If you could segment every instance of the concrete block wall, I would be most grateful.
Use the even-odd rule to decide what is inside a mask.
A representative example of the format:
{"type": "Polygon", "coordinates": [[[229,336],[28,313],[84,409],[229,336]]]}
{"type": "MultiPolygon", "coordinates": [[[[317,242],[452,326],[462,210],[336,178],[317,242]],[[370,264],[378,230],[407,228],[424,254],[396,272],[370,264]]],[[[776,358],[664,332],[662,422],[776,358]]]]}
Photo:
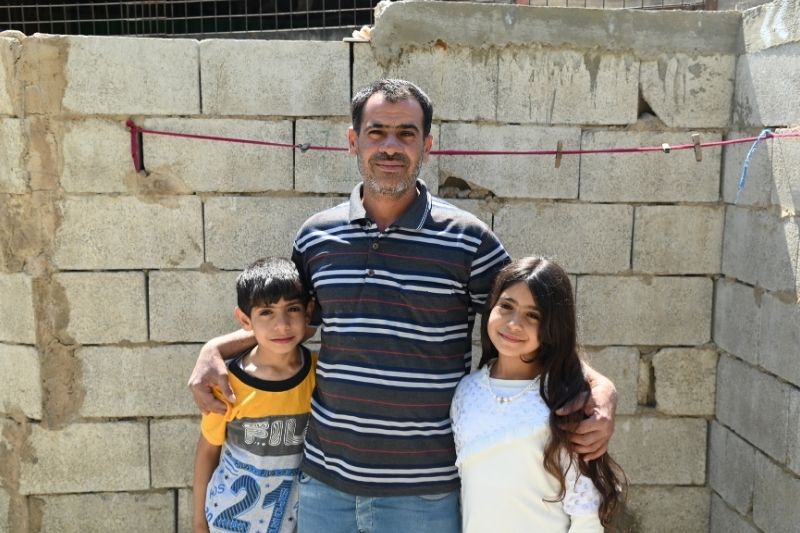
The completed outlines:
{"type": "MultiPolygon", "coordinates": [[[[416,80],[435,100],[434,149],[510,149],[599,148],[685,143],[695,130],[707,141],[748,133],[767,112],[749,102],[785,85],[747,87],[743,60],[758,64],[758,53],[780,54],[767,47],[741,55],[742,14],[606,11],[427,2],[390,5],[378,21],[371,44],[34,36],[19,40],[0,36],[0,366],[10,378],[0,394],[0,531],[189,531],[191,467],[199,417],[184,386],[201,342],[235,327],[233,279],[246,264],[262,255],[288,255],[294,232],[308,215],[343,201],[359,179],[354,161],[343,153],[297,151],[149,135],[143,136],[144,173],[132,170],[127,117],[148,128],[275,141],[345,146],[351,91],[384,74],[416,80]]],[[[591,363],[617,383],[620,399],[612,451],[632,481],[625,521],[629,531],[705,531],[740,523],[764,532],[783,525],[771,512],[796,486],[798,464],[797,330],[796,217],[785,213],[797,201],[797,141],[769,142],[769,157],[758,152],[742,202],[732,207],[733,179],[747,148],[705,149],[700,163],[691,152],[566,156],[558,169],[551,157],[431,157],[421,174],[432,189],[490,224],[514,256],[538,253],[555,257],[571,273],[580,313],[580,335],[591,363]],[[761,429],[760,402],[775,411],[782,433],[761,429]],[[728,387],[743,380],[757,393],[741,398],[728,387]],[[742,458],[741,475],[729,472],[726,457],[742,458]],[[738,475],[745,487],[729,484],[738,475]]]]}
{"type": "MultiPolygon", "coordinates": [[[[740,162],[749,147],[743,146],[726,148],[723,157],[723,200],[726,205],[721,278],[715,282],[714,340],[721,353],[717,377],[716,417],[709,436],[709,480],[712,491],[711,531],[773,532],[796,531],[800,518],[800,464],[797,459],[800,448],[800,319],[800,237],[800,143],[780,138],[759,147],[753,156],[745,187],[737,193],[740,176],[740,162]]],[[[796,130],[800,123],[798,108],[800,101],[800,7],[797,2],[777,1],[743,12],[744,49],[737,62],[732,136],[756,135],[767,126],[778,132],[796,130]]]]}

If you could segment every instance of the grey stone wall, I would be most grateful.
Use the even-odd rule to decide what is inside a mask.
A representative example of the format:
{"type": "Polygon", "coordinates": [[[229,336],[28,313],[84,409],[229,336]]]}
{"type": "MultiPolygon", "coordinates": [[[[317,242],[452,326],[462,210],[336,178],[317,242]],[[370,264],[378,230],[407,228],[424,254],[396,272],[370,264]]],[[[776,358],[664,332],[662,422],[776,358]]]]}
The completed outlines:
{"type": "MultiPolygon", "coordinates": [[[[721,353],[717,376],[716,420],[712,425],[709,440],[709,480],[712,491],[711,522],[713,531],[796,531],[800,522],[800,461],[800,309],[798,293],[800,286],[800,236],[800,143],[787,139],[779,139],[759,147],[751,163],[747,181],[736,202],[741,162],[748,146],[726,149],[723,156],[723,198],[726,208],[721,278],[715,284],[714,340],[721,353]]],[[[782,0],[743,12],[744,49],[738,59],[732,135],[756,134],[766,126],[781,132],[800,123],[800,21],[800,3],[782,0]]]]}
{"type": "MultiPolygon", "coordinates": [[[[749,134],[764,126],[797,127],[800,66],[795,1],[771,4],[743,13],[607,11],[425,2],[392,4],[378,21],[372,43],[208,41],[46,36],[0,39],[0,366],[6,379],[0,395],[0,531],[190,531],[191,470],[198,416],[184,385],[201,342],[235,327],[233,280],[240,269],[260,255],[288,255],[293,234],[306,216],[342,201],[359,177],[353,160],[343,153],[320,153],[150,136],[143,137],[145,174],[132,170],[126,118],[152,128],[278,141],[345,146],[350,92],[380,75],[416,80],[435,99],[434,149],[514,149],[597,148],[685,143],[694,130],[706,141],[749,134]],[[785,20],[787,31],[763,32],[776,20],[785,20]]],[[[734,206],[738,174],[747,146],[704,150],[701,163],[690,152],[565,156],[558,169],[551,157],[431,157],[422,174],[432,189],[491,224],[513,255],[548,254],[564,264],[575,283],[582,341],[592,364],[616,382],[620,396],[617,427],[611,448],[632,482],[624,523],[627,532],[788,531],[799,522],[800,433],[798,270],[799,140],[765,142],[755,154],[746,188],[734,206]]]]}

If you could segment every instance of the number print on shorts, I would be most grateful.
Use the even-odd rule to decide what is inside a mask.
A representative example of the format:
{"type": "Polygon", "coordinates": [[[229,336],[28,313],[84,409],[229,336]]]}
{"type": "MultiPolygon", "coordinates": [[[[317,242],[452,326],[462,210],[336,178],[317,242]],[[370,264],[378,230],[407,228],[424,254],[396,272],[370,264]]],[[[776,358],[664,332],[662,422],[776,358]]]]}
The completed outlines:
{"type": "MultiPolygon", "coordinates": [[[[235,480],[231,487],[233,493],[238,494],[244,489],[246,493],[245,498],[224,510],[212,523],[216,527],[228,531],[240,533],[248,533],[250,529],[250,522],[236,518],[251,509],[259,498],[261,491],[255,479],[250,476],[243,476],[235,480]]],[[[274,489],[265,495],[262,505],[262,509],[273,508],[267,531],[267,533],[279,533],[287,507],[294,479],[289,479],[282,482],[274,489]]]]}

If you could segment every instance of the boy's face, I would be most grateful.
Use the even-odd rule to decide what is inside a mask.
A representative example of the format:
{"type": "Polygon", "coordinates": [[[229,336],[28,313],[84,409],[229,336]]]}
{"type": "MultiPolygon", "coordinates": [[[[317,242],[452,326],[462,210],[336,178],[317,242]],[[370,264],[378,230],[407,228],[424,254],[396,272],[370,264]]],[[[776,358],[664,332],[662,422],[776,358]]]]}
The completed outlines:
{"type": "Polygon", "coordinates": [[[303,340],[309,319],[310,306],[305,306],[300,299],[288,300],[281,298],[277,303],[253,306],[249,317],[236,307],[236,315],[245,330],[253,331],[260,349],[265,351],[267,355],[281,355],[292,353],[298,344],[303,340]]]}

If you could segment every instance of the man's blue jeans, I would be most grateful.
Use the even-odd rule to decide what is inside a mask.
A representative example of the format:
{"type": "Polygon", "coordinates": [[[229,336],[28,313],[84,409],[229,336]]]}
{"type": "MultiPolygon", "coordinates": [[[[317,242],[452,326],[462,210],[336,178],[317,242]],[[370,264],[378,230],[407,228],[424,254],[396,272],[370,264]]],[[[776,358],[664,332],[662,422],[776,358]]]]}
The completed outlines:
{"type": "Polygon", "coordinates": [[[439,533],[460,533],[459,491],[433,495],[376,497],[352,495],[338,490],[301,472],[299,486],[298,533],[392,533],[409,531],[439,533]]]}

